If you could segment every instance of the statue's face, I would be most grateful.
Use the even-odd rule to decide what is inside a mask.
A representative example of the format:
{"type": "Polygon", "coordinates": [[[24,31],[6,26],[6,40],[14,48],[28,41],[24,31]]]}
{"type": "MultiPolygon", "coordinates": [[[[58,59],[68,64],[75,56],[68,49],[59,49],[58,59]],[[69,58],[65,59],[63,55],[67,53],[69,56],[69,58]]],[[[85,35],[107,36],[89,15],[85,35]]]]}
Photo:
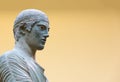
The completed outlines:
{"type": "Polygon", "coordinates": [[[31,32],[27,34],[27,39],[26,40],[29,46],[33,48],[38,50],[42,50],[43,49],[46,42],[46,40],[49,35],[48,33],[49,29],[49,23],[44,21],[39,21],[41,22],[36,23],[32,28],[31,32]]]}

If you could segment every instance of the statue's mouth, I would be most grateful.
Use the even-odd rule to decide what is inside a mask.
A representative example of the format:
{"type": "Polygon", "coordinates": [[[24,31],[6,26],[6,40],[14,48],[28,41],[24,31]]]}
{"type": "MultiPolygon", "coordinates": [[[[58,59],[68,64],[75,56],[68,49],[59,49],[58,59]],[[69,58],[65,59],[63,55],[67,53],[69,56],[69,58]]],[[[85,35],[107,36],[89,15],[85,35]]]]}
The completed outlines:
{"type": "Polygon", "coordinates": [[[46,39],[42,39],[42,41],[46,42],[46,39]]]}
{"type": "Polygon", "coordinates": [[[45,44],[46,40],[47,39],[42,39],[42,44],[45,44]]]}

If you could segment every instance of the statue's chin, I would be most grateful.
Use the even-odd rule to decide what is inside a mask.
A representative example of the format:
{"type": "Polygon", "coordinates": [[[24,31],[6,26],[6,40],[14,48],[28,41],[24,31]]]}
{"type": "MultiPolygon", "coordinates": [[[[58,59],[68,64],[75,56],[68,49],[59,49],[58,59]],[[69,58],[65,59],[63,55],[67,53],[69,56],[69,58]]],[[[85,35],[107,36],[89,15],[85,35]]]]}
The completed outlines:
{"type": "Polygon", "coordinates": [[[40,50],[43,50],[45,48],[43,47],[40,47],[36,49],[40,50]]]}

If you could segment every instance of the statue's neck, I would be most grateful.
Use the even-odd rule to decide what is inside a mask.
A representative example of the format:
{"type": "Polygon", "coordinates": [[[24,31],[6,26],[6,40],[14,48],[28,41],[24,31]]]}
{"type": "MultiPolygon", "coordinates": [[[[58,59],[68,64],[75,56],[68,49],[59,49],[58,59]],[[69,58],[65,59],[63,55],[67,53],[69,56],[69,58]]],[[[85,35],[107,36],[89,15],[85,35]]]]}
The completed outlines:
{"type": "Polygon", "coordinates": [[[35,58],[36,49],[32,49],[24,40],[19,40],[21,41],[16,42],[15,47],[14,47],[16,50],[21,52],[33,58],[34,60],[35,58]]]}

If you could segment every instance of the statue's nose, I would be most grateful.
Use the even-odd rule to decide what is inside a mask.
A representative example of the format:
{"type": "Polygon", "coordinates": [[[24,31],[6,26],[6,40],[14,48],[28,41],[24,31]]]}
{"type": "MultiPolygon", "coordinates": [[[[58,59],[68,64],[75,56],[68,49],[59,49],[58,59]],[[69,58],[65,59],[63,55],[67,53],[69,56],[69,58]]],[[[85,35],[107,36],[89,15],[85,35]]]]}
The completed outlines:
{"type": "Polygon", "coordinates": [[[47,38],[49,37],[49,34],[45,34],[44,37],[47,38]]]}

